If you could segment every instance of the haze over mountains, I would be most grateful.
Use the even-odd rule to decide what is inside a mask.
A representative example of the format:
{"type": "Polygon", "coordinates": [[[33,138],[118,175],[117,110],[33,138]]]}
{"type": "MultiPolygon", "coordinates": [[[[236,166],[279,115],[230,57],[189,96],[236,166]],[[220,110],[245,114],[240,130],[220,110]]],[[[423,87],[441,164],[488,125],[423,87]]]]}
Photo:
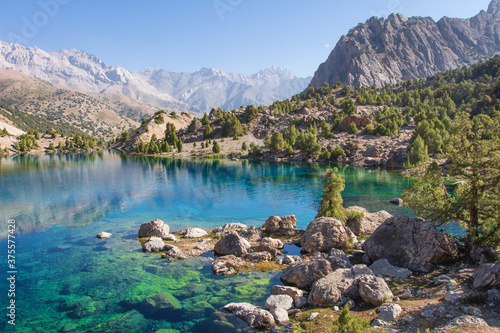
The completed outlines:
{"type": "Polygon", "coordinates": [[[352,87],[369,86],[381,87],[388,83],[393,84],[401,81],[423,78],[441,71],[463,67],[492,57],[500,52],[500,0],[492,0],[487,11],[483,11],[469,19],[450,18],[444,17],[437,22],[429,17],[414,17],[408,18],[400,14],[392,14],[386,19],[373,17],[352,29],[344,36],[339,41],[324,64],[320,65],[309,86],[320,87],[324,82],[333,83],[339,81],[352,87]]]}
{"type": "Polygon", "coordinates": [[[46,52],[36,47],[32,48],[0,41],[0,68],[17,70],[27,75],[78,90],[97,93],[120,94],[149,104],[156,107],[190,111],[196,113],[203,113],[214,107],[229,109],[249,104],[264,105],[271,104],[276,100],[285,99],[305,89],[311,78],[298,78],[290,72],[274,66],[251,75],[229,73],[207,67],[193,73],[174,73],[163,70],[147,69],[139,73],[134,73],[123,68],[110,66],[91,54],[76,50],[62,50],[54,52],[46,52]]]}

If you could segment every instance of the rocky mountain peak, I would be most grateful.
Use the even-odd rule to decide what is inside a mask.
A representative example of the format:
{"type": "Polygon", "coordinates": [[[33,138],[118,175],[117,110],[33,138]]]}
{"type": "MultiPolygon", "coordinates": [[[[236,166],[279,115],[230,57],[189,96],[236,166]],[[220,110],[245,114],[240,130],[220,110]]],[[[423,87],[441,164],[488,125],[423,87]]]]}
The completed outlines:
{"type": "Polygon", "coordinates": [[[444,17],[436,23],[431,17],[406,17],[401,14],[392,14],[386,19],[374,17],[350,30],[347,35],[342,36],[325,63],[320,65],[309,86],[321,86],[323,82],[334,83],[339,81],[352,87],[367,86],[381,87],[389,83],[394,84],[404,80],[413,80],[429,76],[441,71],[462,67],[491,57],[500,52],[500,0],[494,0],[489,5],[488,12],[482,11],[477,15],[469,19],[461,19],[444,17]]]}
{"type": "Polygon", "coordinates": [[[500,11],[500,0],[492,0],[490,3],[487,11],[488,13],[493,15],[498,19],[500,16],[499,17],[500,11]]]}

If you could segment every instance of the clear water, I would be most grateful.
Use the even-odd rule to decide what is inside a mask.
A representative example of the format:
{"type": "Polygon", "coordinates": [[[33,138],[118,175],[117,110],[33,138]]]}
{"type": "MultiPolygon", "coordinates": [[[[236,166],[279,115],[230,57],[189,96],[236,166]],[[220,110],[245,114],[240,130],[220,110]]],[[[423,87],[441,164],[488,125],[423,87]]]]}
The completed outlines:
{"type": "MultiPolygon", "coordinates": [[[[161,260],[159,256],[142,253],[139,242],[135,239],[140,224],[158,218],[169,224],[172,231],[192,227],[210,228],[230,222],[239,222],[260,227],[268,216],[295,214],[299,228],[305,228],[316,214],[324,182],[322,175],[329,165],[295,165],[242,161],[187,161],[147,157],[137,157],[111,152],[88,154],[64,154],[0,158],[0,248],[4,250],[0,264],[3,273],[7,271],[7,219],[15,219],[18,232],[16,236],[16,256],[17,270],[16,295],[17,313],[15,330],[2,319],[0,330],[22,332],[128,332],[176,332],[217,330],[209,322],[221,319],[211,317],[215,310],[230,302],[248,302],[262,306],[273,284],[279,284],[280,271],[244,272],[232,277],[213,276],[208,258],[195,258],[172,262],[161,260]],[[175,308],[161,319],[151,317],[139,302],[158,293],[173,296],[175,308]],[[94,236],[101,231],[111,232],[113,236],[107,240],[99,240],[94,236]]],[[[387,200],[400,196],[410,181],[396,172],[348,168],[339,170],[347,182],[343,194],[345,206],[356,205],[375,211],[383,209],[395,214],[412,214],[407,209],[389,204],[387,200]]],[[[1,292],[1,308],[6,308],[8,299],[5,292],[1,292]]],[[[7,290],[6,278],[0,277],[0,289],[7,290]]]]}

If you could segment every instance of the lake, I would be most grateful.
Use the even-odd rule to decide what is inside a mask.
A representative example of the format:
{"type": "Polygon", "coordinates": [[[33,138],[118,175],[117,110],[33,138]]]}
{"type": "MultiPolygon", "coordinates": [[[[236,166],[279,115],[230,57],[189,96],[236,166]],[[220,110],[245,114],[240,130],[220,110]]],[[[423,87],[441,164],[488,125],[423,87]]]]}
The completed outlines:
{"type": "MultiPolygon", "coordinates": [[[[179,332],[221,330],[227,319],[215,310],[230,302],[248,302],[262,307],[273,285],[280,284],[280,271],[259,272],[255,271],[242,272],[232,278],[212,275],[209,256],[178,261],[161,260],[160,256],[143,253],[136,237],[140,224],[161,218],[174,231],[190,227],[211,228],[230,222],[239,222],[260,227],[269,216],[295,214],[299,228],[305,228],[316,215],[328,165],[278,164],[262,162],[219,160],[179,160],[151,157],[140,157],[113,152],[102,153],[29,155],[0,158],[0,248],[6,249],[0,264],[3,273],[7,271],[7,220],[15,220],[16,270],[16,332],[179,332]],[[157,318],[148,312],[146,299],[156,295],[167,304],[162,318],[157,318]],[[101,231],[111,232],[113,236],[107,240],[99,240],[94,236],[101,231]]],[[[350,168],[338,170],[345,180],[344,206],[357,205],[372,211],[386,210],[393,214],[412,214],[407,208],[391,205],[387,201],[400,195],[411,183],[398,172],[350,168]]],[[[7,308],[10,298],[2,291],[2,309],[7,308]]],[[[10,289],[5,278],[1,278],[0,286],[4,291],[10,289]]],[[[4,320],[0,329],[15,331],[4,320]]]]}

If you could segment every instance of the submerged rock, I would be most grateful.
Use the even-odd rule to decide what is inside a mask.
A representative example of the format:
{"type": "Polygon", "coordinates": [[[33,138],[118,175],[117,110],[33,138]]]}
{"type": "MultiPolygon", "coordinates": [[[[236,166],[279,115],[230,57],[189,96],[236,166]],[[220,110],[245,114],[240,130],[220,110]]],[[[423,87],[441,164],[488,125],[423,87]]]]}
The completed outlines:
{"type": "Polygon", "coordinates": [[[159,319],[175,321],[182,321],[182,306],[179,300],[176,299],[172,294],[162,293],[145,299],[137,305],[137,310],[140,312],[146,317],[152,319],[159,319]]]}
{"type": "Polygon", "coordinates": [[[251,328],[260,329],[268,329],[275,325],[275,321],[273,315],[269,312],[265,310],[257,308],[253,305],[246,303],[230,303],[223,307],[223,309],[233,314],[247,323],[251,328]]]}
{"type": "Polygon", "coordinates": [[[158,219],[156,219],[150,222],[141,224],[138,234],[139,239],[140,238],[149,237],[157,237],[164,238],[168,236],[169,234],[169,226],[162,221],[158,219]]]}
{"type": "Polygon", "coordinates": [[[229,255],[227,256],[219,257],[215,259],[212,263],[212,270],[214,274],[226,276],[233,275],[238,273],[240,268],[244,265],[244,261],[240,258],[233,255],[229,255]]]}
{"type": "Polygon", "coordinates": [[[458,249],[457,244],[442,231],[436,228],[428,222],[422,219],[403,216],[396,216],[386,220],[365,242],[363,245],[364,250],[371,260],[386,259],[393,265],[410,269],[410,270],[420,272],[429,272],[433,270],[434,265],[445,264],[457,259],[458,255],[458,249]]]}
{"type": "Polygon", "coordinates": [[[321,252],[328,252],[333,248],[340,248],[345,246],[349,242],[353,240],[347,229],[342,222],[334,218],[320,217],[313,220],[307,227],[305,232],[301,238],[301,243],[304,252],[311,253],[318,251],[321,252]]]}

